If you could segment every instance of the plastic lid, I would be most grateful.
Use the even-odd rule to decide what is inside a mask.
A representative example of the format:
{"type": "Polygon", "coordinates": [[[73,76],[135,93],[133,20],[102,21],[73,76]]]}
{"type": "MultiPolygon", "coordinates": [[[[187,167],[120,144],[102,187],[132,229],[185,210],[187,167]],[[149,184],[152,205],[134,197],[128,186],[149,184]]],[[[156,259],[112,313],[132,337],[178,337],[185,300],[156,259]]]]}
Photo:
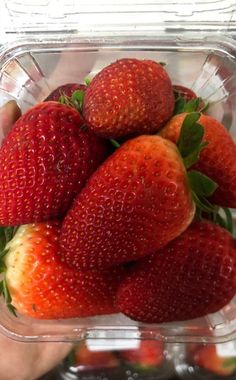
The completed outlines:
{"type": "Polygon", "coordinates": [[[166,33],[171,32],[179,33],[187,31],[220,31],[231,34],[236,31],[236,22],[235,1],[223,0],[202,0],[198,1],[190,0],[179,0],[175,1],[155,0],[150,1],[140,0],[94,0],[34,0],[4,0],[0,2],[0,28],[2,24],[1,34],[25,32],[29,33],[40,32],[88,32],[92,33],[97,31],[104,32],[132,32],[157,31],[166,33]]]}

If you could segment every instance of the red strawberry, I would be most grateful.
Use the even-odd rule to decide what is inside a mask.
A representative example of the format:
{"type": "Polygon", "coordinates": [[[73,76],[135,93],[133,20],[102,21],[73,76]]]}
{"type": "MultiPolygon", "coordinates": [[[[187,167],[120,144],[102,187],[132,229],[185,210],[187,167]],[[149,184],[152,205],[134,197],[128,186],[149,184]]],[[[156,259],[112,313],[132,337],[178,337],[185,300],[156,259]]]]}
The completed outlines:
{"type": "Polygon", "coordinates": [[[48,95],[48,97],[43,101],[59,101],[60,97],[62,96],[66,96],[70,98],[75,91],[77,90],[86,91],[87,87],[86,85],[74,83],[67,83],[67,84],[59,86],[48,95]]]}
{"type": "Polygon", "coordinates": [[[158,136],[140,136],[125,143],[101,165],[89,180],[86,186],[76,199],[66,217],[63,224],[60,243],[62,257],[69,265],[85,269],[104,268],[118,263],[131,261],[155,251],[177,236],[191,223],[195,209],[182,160],[174,144],[158,136]]]}
{"type": "Polygon", "coordinates": [[[90,175],[107,155],[107,150],[105,142],[81,129],[83,122],[78,112],[72,108],[56,102],[45,102],[34,106],[17,121],[5,140],[0,150],[0,225],[16,225],[55,218],[62,215],[66,212],[75,196],[82,188],[90,175]]]}
{"type": "Polygon", "coordinates": [[[126,59],[121,59],[106,67],[97,74],[87,89],[84,100],[83,115],[89,128],[95,133],[103,137],[114,138],[140,134],[148,134],[155,133],[171,117],[174,107],[174,97],[172,85],[169,77],[162,65],[150,60],[126,59]]]}
{"type": "Polygon", "coordinates": [[[86,367],[86,369],[111,368],[118,367],[119,365],[119,361],[118,359],[113,352],[107,351],[90,351],[84,343],[83,343],[75,347],[75,365],[78,366],[82,367],[80,366],[86,367]]]}
{"type": "Polygon", "coordinates": [[[180,85],[173,85],[174,94],[175,93],[177,98],[180,97],[182,97],[185,101],[189,101],[197,98],[197,96],[194,91],[193,92],[190,88],[180,85]]]}
{"type": "MultiPolygon", "coordinates": [[[[35,318],[42,319],[52,319],[78,317],[83,317],[102,314],[114,313],[116,310],[114,306],[114,295],[124,270],[118,267],[105,271],[78,272],[77,270],[68,268],[58,260],[57,252],[59,247],[58,242],[60,230],[59,222],[50,222],[26,225],[20,226],[14,237],[6,246],[6,253],[4,260],[6,268],[5,275],[5,281],[12,299],[11,304],[16,308],[19,313],[35,318]]],[[[8,302],[9,302],[6,292],[3,292],[8,302]]]]}
{"type": "Polygon", "coordinates": [[[230,358],[220,357],[217,352],[216,347],[215,345],[208,345],[201,347],[195,354],[192,359],[193,364],[197,365],[202,368],[215,374],[219,376],[228,376],[232,374],[236,371],[236,358],[230,358]]]}
{"type": "MultiPolygon", "coordinates": [[[[222,206],[236,208],[236,145],[226,128],[218,121],[212,117],[202,114],[200,117],[198,122],[204,127],[204,136],[203,141],[207,141],[208,145],[201,151],[199,160],[193,167],[208,176],[219,185],[212,198],[213,202],[222,206]]],[[[186,114],[181,114],[175,116],[171,119],[160,133],[161,136],[170,140],[175,143],[177,142],[180,132],[182,124],[186,114]]]]}
{"type": "Polygon", "coordinates": [[[192,319],[216,312],[228,303],[236,293],[236,248],[234,239],[226,230],[208,221],[195,221],[188,229],[162,249],[152,256],[139,261],[133,268],[121,284],[117,296],[117,303],[119,310],[131,318],[142,322],[157,323],[192,319]]]}
{"type": "Polygon", "coordinates": [[[153,340],[153,341],[144,340],[146,341],[140,341],[140,345],[138,349],[136,349],[121,351],[121,357],[127,362],[132,365],[141,369],[155,368],[159,366],[163,363],[164,359],[164,346],[162,342],[153,340]]]}

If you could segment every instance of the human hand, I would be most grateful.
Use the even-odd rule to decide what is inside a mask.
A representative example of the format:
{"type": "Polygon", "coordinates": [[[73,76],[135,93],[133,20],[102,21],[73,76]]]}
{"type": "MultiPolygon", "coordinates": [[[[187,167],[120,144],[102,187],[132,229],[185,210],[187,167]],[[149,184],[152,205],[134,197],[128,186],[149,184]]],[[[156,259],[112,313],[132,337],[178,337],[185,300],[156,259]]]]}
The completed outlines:
{"type": "Polygon", "coordinates": [[[36,342],[28,343],[16,342],[0,334],[0,380],[35,380],[56,366],[70,351],[72,349],[72,345],[68,343],[34,343],[36,342]]]}

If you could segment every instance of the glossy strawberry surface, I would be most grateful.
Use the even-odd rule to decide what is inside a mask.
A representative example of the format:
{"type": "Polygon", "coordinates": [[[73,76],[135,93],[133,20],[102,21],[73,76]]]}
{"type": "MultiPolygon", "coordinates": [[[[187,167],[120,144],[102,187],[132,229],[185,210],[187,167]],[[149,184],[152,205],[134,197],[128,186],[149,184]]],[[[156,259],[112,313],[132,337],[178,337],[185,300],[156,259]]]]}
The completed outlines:
{"type": "Polygon", "coordinates": [[[64,214],[68,209],[73,199],[82,188],[90,175],[107,155],[107,146],[105,142],[87,132],[82,129],[83,121],[78,112],[71,107],[55,102],[45,102],[34,106],[18,119],[4,141],[0,151],[0,225],[16,225],[55,218],[64,214]]]}
{"type": "Polygon", "coordinates": [[[8,252],[4,259],[6,267],[5,277],[8,288],[12,298],[12,304],[19,313],[39,319],[53,319],[79,317],[113,313],[117,311],[114,306],[114,300],[115,292],[125,269],[116,267],[105,271],[98,271],[80,272],[75,269],[70,269],[59,261],[57,256],[58,248],[58,242],[60,230],[60,223],[56,221],[53,222],[40,223],[25,225],[20,227],[11,241],[7,245],[8,252]]]}
{"type": "Polygon", "coordinates": [[[232,299],[236,292],[236,248],[234,239],[228,231],[208,221],[195,221],[178,237],[172,241],[168,245],[151,256],[137,262],[119,287],[117,298],[117,305],[119,310],[131,318],[142,322],[157,323],[186,320],[203,316],[218,311],[232,299]]]}
{"type": "Polygon", "coordinates": [[[160,64],[150,60],[126,59],[120,59],[100,71],[94,78],[88,88],[85,95],[83,111],[83,115],[89,128],[95,133],[103,137],[115,138],[140,134],[148,134],[155,133],[171,116],[174,109],[174,95],[172,85],[169,77],[164,67],[160,64]]]}
{"type": "Polygon", "coordinates": [[[174,144],[158,136],[140,136],[125,143],[99,167],[89,180],[86,186],[75,200],[63,223],[60,242],[61,246],[61,257],[70,265],[82,269],[104,268],[115,264],[134,260],[153,252],[180,234],[191,222],[195,211],[195,207],[187,180],[186,173],[182,160],[174,144]]]}
{"type": "MultiPolygon", "coordinates": [[[[199,161],[194,166],[194,168],[205,174],[215,181],[219,186],[212,197],[212,201],[221,206],[236,208],[236,145],[228,130],[217,120],[213,117],[202,114],[198,121],[204,128],[204,136],[203,141],[207,141],[208,144],[201,152],[199,161]]],[[[177,142],[182,124],[186,114],[180,114],[172,118],[162,130],[160,134],[165,138],[169,139],[173,142],[177,142]]]]}

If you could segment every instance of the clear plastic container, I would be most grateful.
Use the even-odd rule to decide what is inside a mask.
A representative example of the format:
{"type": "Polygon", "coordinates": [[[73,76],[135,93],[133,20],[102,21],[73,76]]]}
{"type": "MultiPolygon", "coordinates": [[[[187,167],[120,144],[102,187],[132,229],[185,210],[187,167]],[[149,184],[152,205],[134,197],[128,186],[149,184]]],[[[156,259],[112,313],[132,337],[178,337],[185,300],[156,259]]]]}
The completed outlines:
{"type": "MultiPolygon", "coordinates": [[[[80,2],[66,0],[62,2],[52,1],[8,1],[0,2],[0,14],[2,18],[0,33],[0,106],[10,99],[16,99],[23,111],[44,98],[56,87],[67,82],[82,82],[86,76],[91,77],[108,64],[119,58],[127,57],[146,58],[166,62],[166,68],[174,84],[183,84],[191,88],[205,100],[210,102],[209,111],[229,129],[234,139],[236,138],[236,42],[233,38],[236,28],[235,5],[233,1],[185,1],[150,2],[132,1],[94,2],[90,1],[80,2]]],[[[100,339],[107,342],[111,339],[159,339],[168,342],[223,342],[236,337],[236,298],[219,312],[196,320],[158,325],[137,323],[120,314],[82,319],[39,321],[19,316],[16,318],[8,312],[3,300],[0,301],[0,330],[6,335],[17,340],[28,341],[74,341],[87,338],[100,339]]]]}
{"type": "Polygon", "coordinates": [[[174,350],[175,352],[175,370],[179,378],[185,380],[234,380],[236,377],[236,341],[230,341],[232,342],[217,344],[198,344],[194,343],[176,346],[174,350]]]}
{"type": "Polygon", "coordinates": [[[131,349],[129,342],[121,348],[116,347],[115,343],[112,347],[97,346],[91,345],[91,342],[81,342],[75,346],[66,359],[57,367],[56,372],[57,378],[64,380],[69,380],[90,379],[90,380],[101,379],[148,380],[163,380],[172,378],[175,374],[174,367],[174,362],[172,352],[172,348],[159,341],[139,341],[135,342],[131,349]]]}

